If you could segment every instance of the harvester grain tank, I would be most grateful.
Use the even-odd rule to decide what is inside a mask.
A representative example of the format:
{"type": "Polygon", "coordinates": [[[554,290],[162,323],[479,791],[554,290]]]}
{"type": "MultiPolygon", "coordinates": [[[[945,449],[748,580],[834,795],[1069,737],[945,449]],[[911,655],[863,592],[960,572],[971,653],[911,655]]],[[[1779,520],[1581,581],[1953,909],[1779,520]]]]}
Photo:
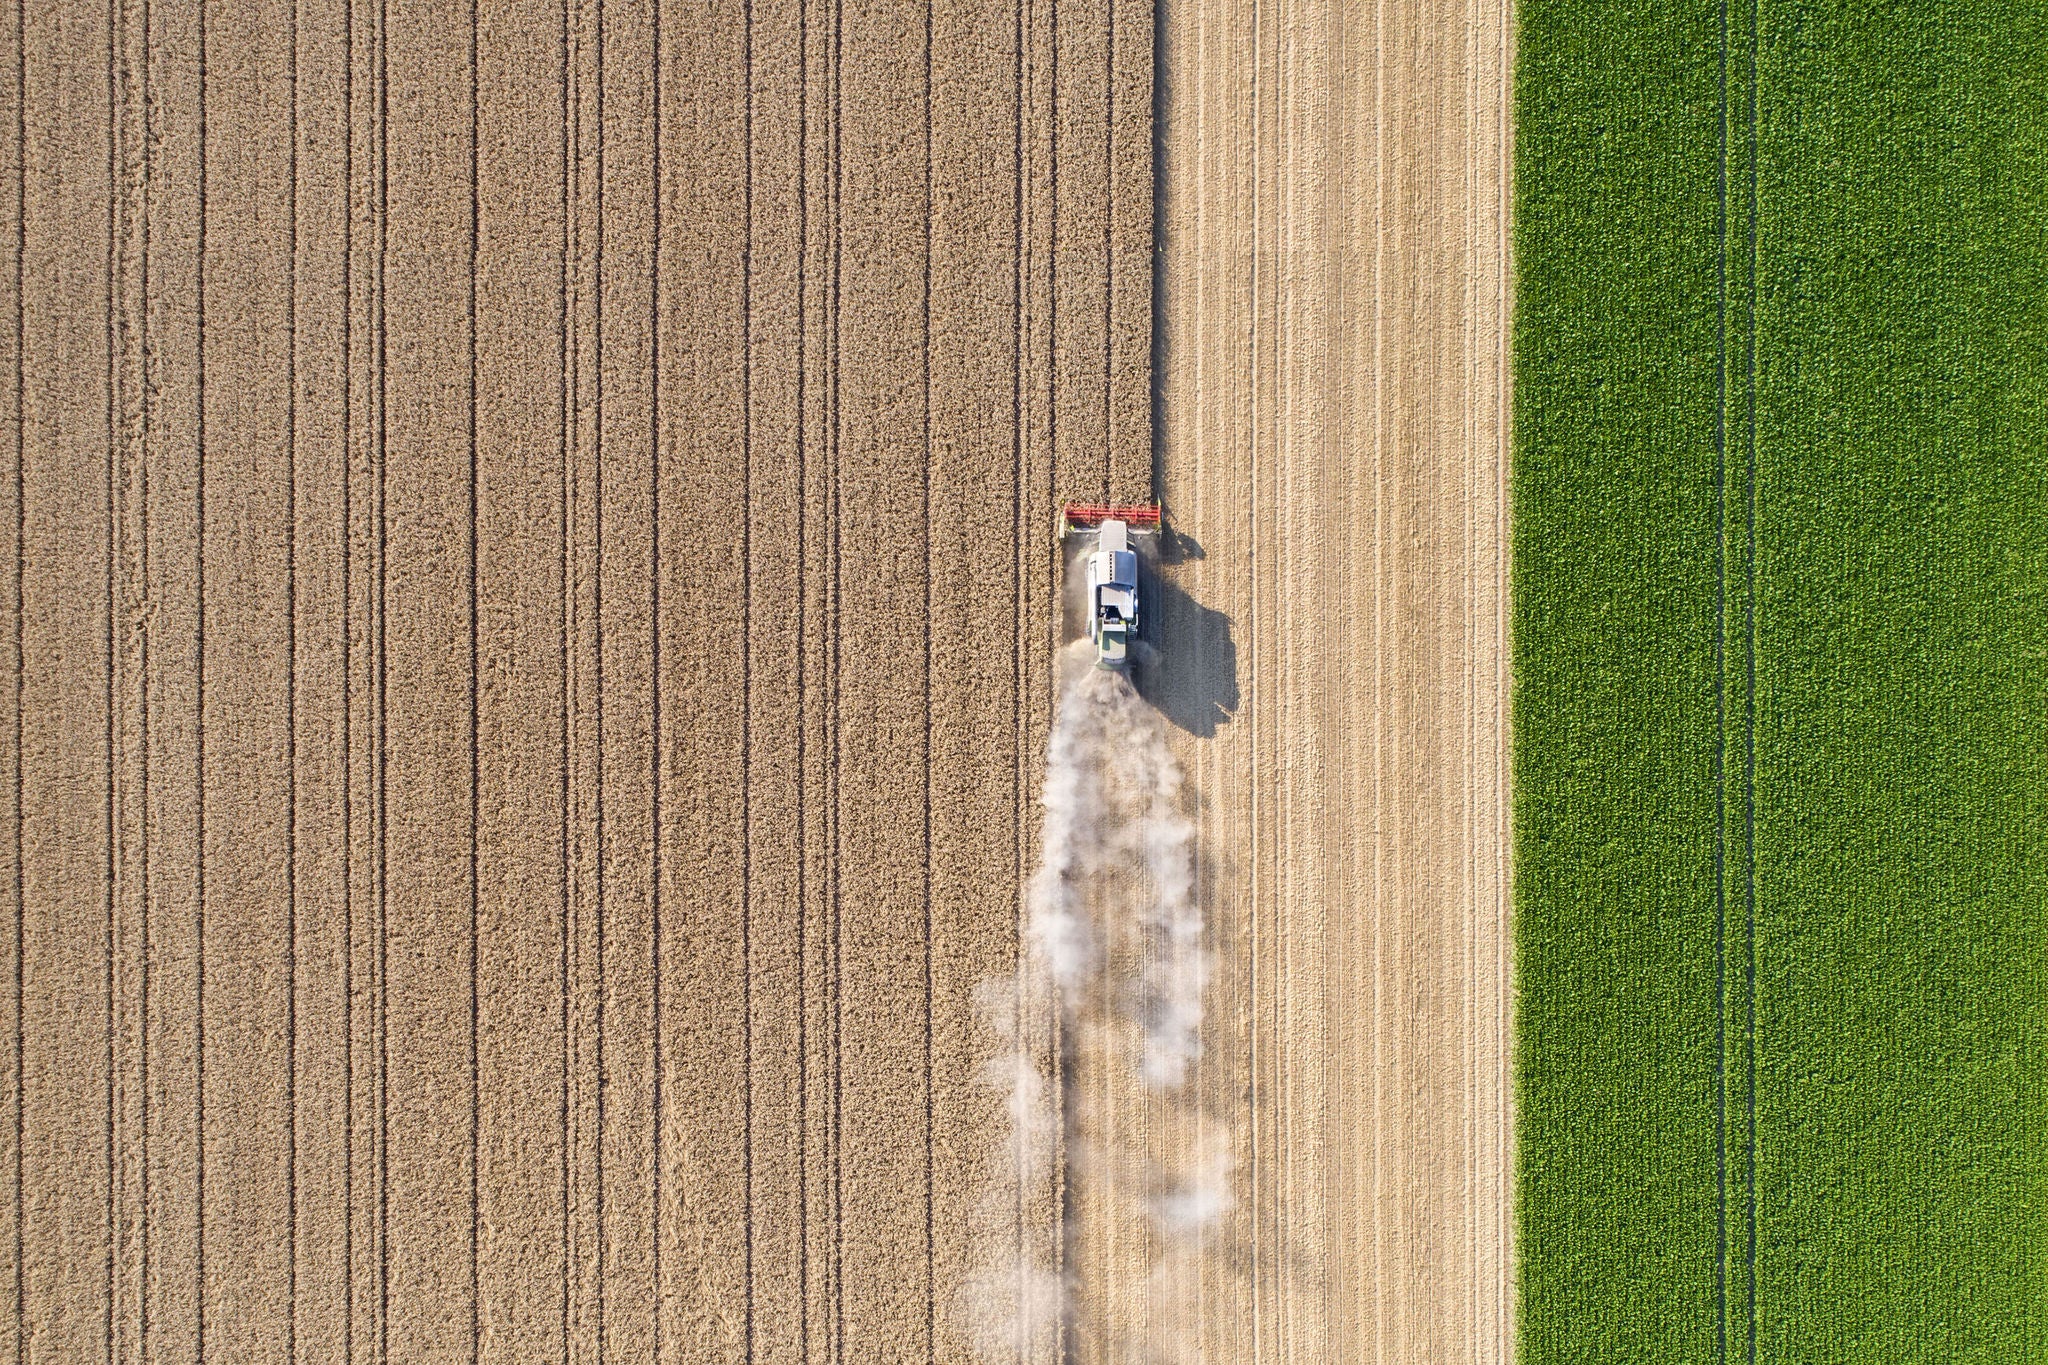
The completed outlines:
{"type": "Polygon", "coordinates": [[[1134,537],[1157,532],[1161,513],[1156,505],[1104,505],[1070,504],[1062,511],[1061,540],[1071,535],[1092,535],[1095,543],[1085,553],[1087,627],[1099,667],[1125,668],[1141,624],[1141,589],[1134,537]]]}

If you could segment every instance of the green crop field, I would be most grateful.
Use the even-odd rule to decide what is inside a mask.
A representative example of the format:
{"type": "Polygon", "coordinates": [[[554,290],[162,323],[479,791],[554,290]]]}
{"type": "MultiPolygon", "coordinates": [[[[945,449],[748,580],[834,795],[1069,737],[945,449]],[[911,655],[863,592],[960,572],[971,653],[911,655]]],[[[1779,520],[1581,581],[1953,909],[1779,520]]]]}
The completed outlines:
{"type": "Polygon", "coordinates": [[[1534,0],[1520,8],[1516,104],[1515,613],[1520,1352],[1523,1362],[2048,1363],[2048,6],[2025,3],[1626,5],[1607,0],[1534,0]]]}

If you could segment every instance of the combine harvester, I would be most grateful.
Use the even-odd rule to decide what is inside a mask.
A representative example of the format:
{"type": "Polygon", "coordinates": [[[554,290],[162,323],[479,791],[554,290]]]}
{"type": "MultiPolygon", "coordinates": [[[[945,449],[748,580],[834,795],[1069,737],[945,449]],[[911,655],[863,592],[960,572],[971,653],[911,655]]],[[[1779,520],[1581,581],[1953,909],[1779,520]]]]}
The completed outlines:
{"type": "MultiPolygon", "coordinates": [[[[1079,551],[1085,567],[1085,596],[1079,603],[1100,668],[1124,669],[1129,661],[1131,644],[1138,636],[1141,619],[1139,564],[1134,538],[1157,535],[1161,524],[1161,508],[1156,504],[1066,504],[1061,512],[1059,541],[1079,551]]],[[[1067,572],[1073,579],[1075,566],[1070,553],[1067,572]]]]}

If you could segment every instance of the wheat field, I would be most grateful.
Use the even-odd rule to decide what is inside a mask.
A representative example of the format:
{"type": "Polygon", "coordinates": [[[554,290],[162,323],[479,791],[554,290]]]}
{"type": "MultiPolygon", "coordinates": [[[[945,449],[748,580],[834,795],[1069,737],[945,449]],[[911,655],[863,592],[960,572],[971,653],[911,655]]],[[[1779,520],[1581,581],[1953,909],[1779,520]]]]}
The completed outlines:
{"type": "Polygon", "coordinates": [[[1075,1288],[1064,1320],[981,1355],[1016,1360],[1506,1361],[1511,1356],[1505,614],[1507,10],[1489,3],[874,0],[477,0],[65,0],[0,18],[1,405],[9,432],[0,819],[13,933],[0,935],[8,1122],[0,1123],[0,1333],[20,1361],[974,1361],[977,1247],[1050,1257],[1075,1288]],[[1211,976],[1199,1063],[1171,1105],[1109,1068],[1059,1077],[1134,1153],[1213,1153],[1229,1207],[1190,1251],[1145,1218],[1005,1170],[986,995],[1018,967],[1055,697],[1062,500],[1164,500],[1147,699],[1185,783],[1211,976]]]}

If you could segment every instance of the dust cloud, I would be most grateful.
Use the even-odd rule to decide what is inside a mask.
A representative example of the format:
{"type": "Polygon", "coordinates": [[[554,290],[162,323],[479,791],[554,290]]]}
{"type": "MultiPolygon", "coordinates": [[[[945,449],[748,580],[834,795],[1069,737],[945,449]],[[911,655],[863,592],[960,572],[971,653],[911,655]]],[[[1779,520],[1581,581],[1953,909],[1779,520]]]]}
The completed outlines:
{"type": "Polygon", "coordinates": [[[1212,1230],[1233,1208],[1231,1149],[1216,1125],[1205,1123],[1190,1082],[1203,1053],[1204,996],[1212,968],[1197,891],[1195,829],[1162,719],[1123,673],[1092,667],[1092,647],[1084,640],[1067,649],[1041,798],[1044,819],[1040,862],[1026,889],[1028,932],[1015,977],[983,982],[977,1001],[983,1022],[1000,1043],[982,1078],[1005,1097],[1008,1120],[982,1226],[1003,1231],[977,1248],[974,1274],[955,1302],[959,1323],[985,1361],[1117,1360],[1167,1363],[1193,1357],[1202,1258],[1212,1230]],[[1034,1239],[1028,1227],[1035,1192],[1058,1233],[1034,1239]]]}

